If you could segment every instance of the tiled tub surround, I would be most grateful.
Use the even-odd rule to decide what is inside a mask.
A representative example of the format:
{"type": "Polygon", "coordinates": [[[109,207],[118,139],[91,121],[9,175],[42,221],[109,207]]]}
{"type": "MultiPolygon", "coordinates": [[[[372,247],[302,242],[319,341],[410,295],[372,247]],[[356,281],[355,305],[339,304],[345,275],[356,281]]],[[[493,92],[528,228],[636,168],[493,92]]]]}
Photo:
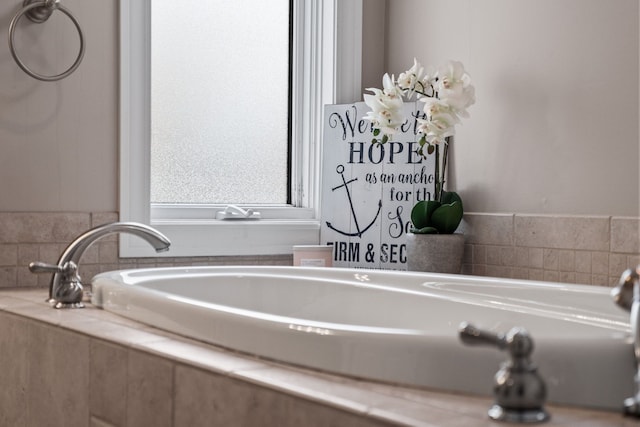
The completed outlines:
{"type": "MultiPolygon", "coordinates": [[[[640,264],[640,218],[616,217],[526,215],[518,214],[487,214],[467,213],[462,227],[466,241],[463,272],[474,275],[598,285],[613,285],[624,269],[640,264]]],[[[85,213],[22,213],[0,212],[0,287],[48,287],[49,275],[33,275],[26,268],[30,261],[55,262],[65,247],[77,236],[92,227],[117,220],[119,215],[113,212],[85,213]]],[[[127,268],[181,265],[292,265],[292,255],[241,257],[153,258],[124,259],[118,258],[117,235],[111,235],[100,240],[90,247],[81,259],[81,274],[87,279],[99,272],[127,268]]]]}
{"type": "MultiPolygon", "coordinates": [[[[48,287],[51,274],[31,274],[27,267],[30,262],[37,261],[55,263],[68,244],[81,234],[91,228],[118,220],[118,213],[46,213],[42,212],[14,213],[0,213],[0,287],[48,287]]],[[[114,234],[103,237],[86,250],[80,260],[80,273],[87,283],[91,277],[100,272],[121,269],[166,266],[216,265],[292,265],[292,255],[248,256],[226,257],[222,256],[210,257],[177,258],[173,257],[143,258],[118,258],[118,236],[114,234]]]]}
{"type": "Polygon", "coordinates": [[[463,272],[475,275],[550,281],[555,282],[600,285],[612,285],[616,283],[625,269],[640,264],[640,217],[553,216],[510,214],[480,214],[470,213],[465,215],[463,228],[466,240],[465,256],[463,272]]]}
{"type": "MultiPolygon", "coordinates": [[[[278,364],[189,340],[130,321],[91,306],[81,310],[53,310],[44,302],[42,289],[6,289],[0,292],[0,362],[2,366],[0,370],[0,425],[16,427],[27,426],[103,427],[120,426],[279,426],[434,426],[503,426],[507,424],[489,421],[486,412],[491,403],[491,398],[440,393],[436,391],[419,390],[334,376],[278,364]]],[[[635,426],[638,422],[615,413],[548,405],[552,418],[549,426],[635,426]]]]}

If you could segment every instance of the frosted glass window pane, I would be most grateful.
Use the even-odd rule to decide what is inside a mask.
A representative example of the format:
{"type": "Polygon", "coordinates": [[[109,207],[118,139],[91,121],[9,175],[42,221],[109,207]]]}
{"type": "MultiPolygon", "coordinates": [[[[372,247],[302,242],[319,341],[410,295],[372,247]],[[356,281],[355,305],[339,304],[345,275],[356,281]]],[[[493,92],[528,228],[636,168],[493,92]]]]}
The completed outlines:
{"type": "Polygon", "coordinates": [[[287,202],[288,162],[289,48],[289,0],[182,0],[178,2],[166,0],[152,0],[151,115],[151,202],[156,203],[272,203],[283,204],[287,202]]]}

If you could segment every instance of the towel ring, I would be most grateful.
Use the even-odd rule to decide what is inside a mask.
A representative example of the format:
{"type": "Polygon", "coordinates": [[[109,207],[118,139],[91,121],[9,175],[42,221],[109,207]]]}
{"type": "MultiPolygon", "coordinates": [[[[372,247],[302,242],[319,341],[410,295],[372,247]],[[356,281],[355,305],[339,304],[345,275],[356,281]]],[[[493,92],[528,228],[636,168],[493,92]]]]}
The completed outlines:
{"type": "Polygon", "coordinates": [[[42,81],[58,81],[68,76],[76,70],[80,64],[83,58],[85,50],[84,36],[79,23],[69,10],[59,4],[59,0],[45,0],[41,1],[33,0],[24,0],[23,4],[23,8],[19,10],[10,22],[9,31],[9,45],[11,54],[18,65],[23,71],[32,77],[42,81]],[[74,63],[65,71],[57,75],[52,76],[48,76],[37,73],[28,68],[18,56],[15,49],[14,36],[17,24],[23,15],[26,15],[32,22],[39,23],[45,22],[55,10],[59,10],[69,17],[75,26],[78,32],[80,40],[80,49],[77,57],[74,63]]]}

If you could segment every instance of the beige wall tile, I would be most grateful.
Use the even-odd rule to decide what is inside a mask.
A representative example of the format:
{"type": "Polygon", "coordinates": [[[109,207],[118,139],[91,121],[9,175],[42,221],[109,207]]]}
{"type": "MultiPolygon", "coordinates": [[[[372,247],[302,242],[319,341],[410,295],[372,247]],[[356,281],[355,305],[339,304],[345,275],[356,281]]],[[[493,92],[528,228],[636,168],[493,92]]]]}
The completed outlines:
{"type": "Polygon", "coordinates": [[[569,217],[557,216],[538,216],[517,214],[514,219],[515,227],[515,246],[540,247],[544,248],[609,251],[609,246],[610,221],[608,217],[585,217],[573,216],[569,217]]]}
{"type": "Polygon", "coordinates": [[[591,252],[587,251],[576,251],[575,256],[575,266],[576,272],[583,273],[591,273],[592,256],[591,252]]]}
{"type": "Polygon", "coordinates": [[[515,250],[515,254],[516,264],[514,264],[518,267],[529,267],[530,258],[529,249],[530,248],[522,247],[516,247],[515,250]]]}
{"type": "Polygon", "coordinates": [[[18,257],[17,262],[19,266],[27,266],[31,262],[39,260],[39,245],[35,244],[18,244],[18,257]]]}
{"type": "Polygon", "coordinates": [[[65,247],[65,246],[60,244],[54,243],[46,243],[39,245],[39,257],[35,261],[39,261],[48,263],[53,264],[57,262],[65,247]]]}
{"type": "Polygon", "coordinates": [[[544,270],[540,269],[529,269],[529,279],[531,280],[535,280],[540,281],[544,280],[544,270]]]}
{"type": "Polygon", "coordinates": [[[560,271],[559,274],[559,282],[564,283],[576,283],[576,273],[574,272],[564,271],[560,271]]]}
{"type": "Polygon", "coordinates": [[[613,253],[609,255],[609,275],[618,277],[628,268],[636,267],[634,265],[628,265],[628,257],[623,254],[619,254],[613,253]]]}
{"type": "Polygon", "coordinates": [[[27,397],[25,393],[27,386],[29,365],[28,360],[28,321],[15,316],[0,312],[0,322],[2,326],[0,330],[0,375],[0,397],[0,426],[26,426],[27,397]]]}
{"type": "Polygon", "coordinates": [[[18,256],[18,244],[0,244],[0,266],[14,266],[17,264],[18,256]]]}
{"type": "Polygon", "coordinates": [[[472,274],[478,276],[487,276],[487,268],[486,264],[474,264],[472,267],[472,274]]]}
{"type": "Polygon", "coordinates": [[[610,281],[608,276],[607,275],[593,274],[591,279],[591,283],[592,285],[601,286],[610,286],[610,281]]]}
{"type": "Polygon", "coordinates": [[[558,270],[559,266],[559,254],[558,250],[554,249],[543,249],[543,266],[544,270],[558,270]]]}
{"type": "Polygon", "coordinates": [[[96,264],[100,262],[99,250],[100,241],[95,242],[86,249],[82,255],[80,261],[80,265],[91,264],[96,264]]]}
{"type": "Polygon", "coordinates": [[[611,220],[611,252],[634,253],[640,252],[640,218],[613,217],[611,220]]]}
{"type": "Polygon", "coordinates": [[[575,251],[569,250],[558,250],[558,270],[565,272],[575,272],[575,251]]]}
{"type": "Polygon", "coordinates": [[[99,262],[105,264],[114,264],[118,262],[118,245],[117,241],[100,241],[97,245],[99,249],[99,262]]]}
{"type": "MultiPolygon", "coordinates": [[[[544,274],[529,270],[544,270],[571,273],[580,273],[614,277],[620,267],[640,264],[640,253],[632,252],[635,240],[630,236],[638,227],[640,218],[526,215],[469,213],[465,215],[465,230],[467,241],[465,247],[464,274],[520,278],[524,276],[541,279],[544,274]],[[608,223],[610,229],[612,253],[606,247],[609,238],[608,223]],[[593,251],[592,247],[603,247],[593,251]]],[[[87,221],[93,226],[116,221],[119,215],[114,212],[76,213],[0,213],[0,234],[11,227],[16,228],[0,241],[0,286],[33,286],[48,287],[50,275],[31,275],[25,267],[32,261],[55,263],[70,241],[88,228],[87,221]],[[11,242],[19,238],[25,241],[11,242]]],[[[200,265],[292,265],[291,255],[228,257],[144,258],[118,259],[117,234],[99,240],[84,253],[81,262],[81,273],[86,283],[97,273],[112,269],[200,265]]],[[[570,275],[558,275],[560,281],[564,277],[571,281],[570,275]]]]}
{"type": "Polygon", "coordinates": [[[486,214],[466,213],[464,217],[465,226],[464,227],[464,232],[467,243],[476,243],[494,245],[512,245],[514,240],[513,237],[513,214],[486,214]]]}
{"type": "Polygon", "coordinates": [[[528,268],[522,267],[515,267],[513,270],[513,278],[518,279],[525,279],[525,280],[529,278],[529,273],[528,268]]]}
{"type": "Polygon", "coordinates": [[[119,219],[119,214],[116,212],[91,212],[91,227],[96,227],[100,225],[109,224],[107,223],[117,222],[119,219]]]}
{"type": "Polygon", "coordinates": [[[473,245],[469,244],[465,244],[464,246],[463,259],[463,261],[462,259],[463,264],[471,264],[473,261],[473,245]]]}
{"type": "Polygon", "coordinates": [[[118,426],[125,426],[127,403],[127,381],[128,349],[95,339],[91,341],[90,354],[90,383],[89,396],[90,412],[92,416],[99,417],[101,421],[112,423],[118,426]]]}
{"type": "Polygon", "coordinates": [[[575,277],[577,285],[578,284],[591,285],[591,274],[587,273],[576,273],[576,277],[575,277]]]}
{"type": "Polygon", "coordinates": [[[173,365],[168,361],[130,349],[128,360],[127,397],[127,426],[132,427],[141,426],[172,427],[173,365]]]}
{"type": "Polygon", "coordinates": [[[90,228],[90,214],[86,213],[5,213],[0,212],[0,237],[1,235],[4,243],[40,243],[55,242],[60,243],[69,242],[79,234],[90,228]]]}
{"type": "Polygon", "coordinates": [[[486,265],[486,275],[489,276],[504,278],[508,278],[512,277],[512,268],[503,266],[495,265],[486,265]]]}
{"type": "Polygon", "coordinates": [[[609,252],[593,252],[591,260],[592,264],[591,265],[592,273],[595,275],[605,275],[605,276],[609,274],[609,252]]]}
{"type": "Polygon", "coordinates": [[[500,265],[505,266],[511,267],[516,265],[516,260],[515,251],[513,247],[509,246],[510,247],[500,247],[500,265]]]}
{"type": "Polygon", "coordinates": [[[542,248],[529,248],[529,262],[528,267],[536,269],[542,269],[544,266],[544,252],[542,248]]]}
{"type": "Polygon", "coordinates": [[[486,264],[489,265],[501,265],[501,248],[498,246],[488,245],[490,246],[486,246],[486,264]]]}
{"type": "Polygon", "coordinates": [[[632,267],[639,266],[640,264],[640,255],[629,255],[627,259],[627,265],[631,266],[632,267]]]}
{"type": "Polygon", "coordinates": [[[89,338],[55,327],[38,325],[29,329],[29,350],[28,361],[29,365],[28,386],[30,397],[27,402],[27,425],[36,426],[85,426],[89,418],[88,404],[89,370],[89,338]]]}
{"type": "Polygon", "coordinates": [[[16,284],[19,287],[34,287],[38,286],[38,275],[30,272],[26,266],[22,266],[17,267],[17,271],[16,284]]]}
{"type": "Polygon", "coordinates": [[[487,264],[486,247],[485,245],[478,244],[474,244],[473,247],[473,253],[472,257],[474,265],[475,264],[487,264]]]}
{"type": "Polygon", "coordinates": [[[290,427],[340,426],[351,427],[379,426],[390,425],[383,422],[363,418],[342,410],[328,407],[255,385],[245,383],[232,378],[178,365],[176,369],[175,390],[175,426],[267,426],[290,427]]]}
{"type": "Polygon", "coordinates": [[[0,267],[0,287],[6,288],[7,287],[15,287],[17,282],[17,267],[0,267]]]}

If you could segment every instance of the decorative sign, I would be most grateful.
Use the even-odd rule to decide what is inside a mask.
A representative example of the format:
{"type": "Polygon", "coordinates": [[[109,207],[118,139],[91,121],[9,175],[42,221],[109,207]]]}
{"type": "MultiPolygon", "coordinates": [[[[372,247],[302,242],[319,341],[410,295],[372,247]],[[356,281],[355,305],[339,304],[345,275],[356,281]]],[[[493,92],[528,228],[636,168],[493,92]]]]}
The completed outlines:
{"type": "Polygon", "coordinates": [[[404,116],[408,118],[402,126],[400,131],[384,145],[372,143],[373,135],[371,123],[363,118],[370,109],[365,103],[325,106],[322,179],[321,243],[333,245],[333,266],[406,270],[406,253],[405,234],[411,226],[410,213],[413,206],[417,201],[431,199],[435,189],[434,174],[435,162],[432,155],[425,159],[417,153],[419,146],[416,136],[417,118],[422,118],[424,114],[415,102],[404,104],[404,116]]]}

